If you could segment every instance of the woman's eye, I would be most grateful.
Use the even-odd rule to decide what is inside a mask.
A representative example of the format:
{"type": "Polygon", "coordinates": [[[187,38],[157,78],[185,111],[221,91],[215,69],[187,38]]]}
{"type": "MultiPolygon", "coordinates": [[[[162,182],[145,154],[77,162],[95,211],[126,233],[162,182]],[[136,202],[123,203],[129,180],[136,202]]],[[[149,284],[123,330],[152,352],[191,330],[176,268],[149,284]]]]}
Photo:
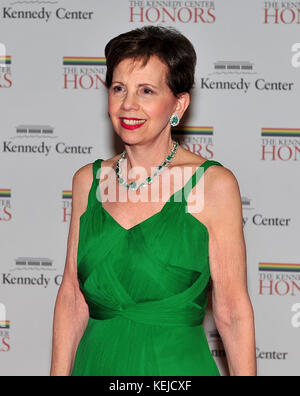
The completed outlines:
{"type": "Polygon", "coordinates": [[[154,92],[149,88],[144,88],[143,91],[145,94],[150,94],[154,92]]]}
{"type": "Polygon", "coordinates": [[[113,86],[113,91],[116,93],[122,92],[123,88],[120,86],[115,86],[114,88],[113,86]]]}

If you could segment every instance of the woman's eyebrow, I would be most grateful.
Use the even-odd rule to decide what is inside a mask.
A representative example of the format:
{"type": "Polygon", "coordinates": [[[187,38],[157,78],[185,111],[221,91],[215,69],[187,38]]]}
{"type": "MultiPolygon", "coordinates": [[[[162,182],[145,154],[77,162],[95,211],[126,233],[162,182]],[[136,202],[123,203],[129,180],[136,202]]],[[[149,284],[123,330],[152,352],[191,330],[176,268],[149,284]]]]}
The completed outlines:
{"type": "Polygon", "coordinates": [[[143,83],[142,83],[137,86],[141,87],[139,86],[143,86],[147,85],[157,89],[158,87],[156,85],[149,83],[145,83],[147,82],[143,83]]]}
{"type": "MultiPolygon", "coordinates": [[[[151,83],[147,82],[143,83],[138,84],[138,87],[146,86],[144,85],[150,86],[156,89],[160,88],[159,87],[151,83]]],[[[112,81],[112,84],[116,84],[127,85],[123,83],[124,82],[116,81],[112,81]]]]}

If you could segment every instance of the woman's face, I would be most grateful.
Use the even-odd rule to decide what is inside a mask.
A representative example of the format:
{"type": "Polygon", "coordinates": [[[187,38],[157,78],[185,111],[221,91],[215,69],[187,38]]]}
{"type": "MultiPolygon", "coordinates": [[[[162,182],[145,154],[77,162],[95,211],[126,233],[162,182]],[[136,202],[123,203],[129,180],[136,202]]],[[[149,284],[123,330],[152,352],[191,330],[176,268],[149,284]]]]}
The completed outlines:
{"type": "Polygon", "coordinates": [[[108,92],[108,99],[109,111],[113,126],[116,132],[125,143],[132,144],[140,142],[148,142],[170,128],[169,120],[172,114],[177,111],[180,116],[181,108],[180,100],[175,97],[166,82],[167,66],[157,57],[153,55],[145,66],[142,65],[142,61],[135,61],[132,59],[125,59],[114,69],[112,84],[108,92]]]}

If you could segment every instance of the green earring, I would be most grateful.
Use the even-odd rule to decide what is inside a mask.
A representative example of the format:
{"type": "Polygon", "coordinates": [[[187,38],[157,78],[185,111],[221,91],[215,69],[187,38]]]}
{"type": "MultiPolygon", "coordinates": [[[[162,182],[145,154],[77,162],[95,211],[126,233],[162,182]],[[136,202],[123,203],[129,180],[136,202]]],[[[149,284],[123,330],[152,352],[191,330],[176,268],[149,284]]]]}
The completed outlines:
{"type": "Polygon", "coordinates": [[[170,121],[171,127],[175,127],[179,125],[180,121],[179,115],[176,113],[175,113],[171,116],[170,121]]]}

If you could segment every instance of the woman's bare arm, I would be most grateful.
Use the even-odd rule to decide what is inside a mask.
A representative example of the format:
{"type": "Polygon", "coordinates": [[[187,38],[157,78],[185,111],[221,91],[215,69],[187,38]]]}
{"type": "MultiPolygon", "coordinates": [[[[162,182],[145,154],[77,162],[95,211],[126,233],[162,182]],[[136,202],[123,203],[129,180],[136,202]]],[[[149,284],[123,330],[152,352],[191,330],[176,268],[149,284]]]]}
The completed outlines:
{"type": "Polygon", "coordinates": [[[257,376],[255,346],[255,332],[253,308],[248,294],[247,281],[246,249],[243,231],[242,206],[240,192],[237,180],[231,171],[224,167],[213,167],[207,176],[205,192],[205,204],[208,220],[210,265],[213,287],[213,311],[215,322],[224,344],[231,376],[257,376]]]}
{"type": "Polygon", "coordinates": [[[80,169],[74,174],[72,184],[72,211],[67,246],[67,252],[63,279],[57,296],[54,313],[52,357],[51,370],[50,376],[70,376],[72,371],[76,351],[80,340],[86,328],[89,316],[88,306],[80,289],[77,276],[77,254],[79,234],[79,223],[80,217],[86,209],[88,199],[88,195],[92,182],[92,164],[88,164],[80,169]]]}

